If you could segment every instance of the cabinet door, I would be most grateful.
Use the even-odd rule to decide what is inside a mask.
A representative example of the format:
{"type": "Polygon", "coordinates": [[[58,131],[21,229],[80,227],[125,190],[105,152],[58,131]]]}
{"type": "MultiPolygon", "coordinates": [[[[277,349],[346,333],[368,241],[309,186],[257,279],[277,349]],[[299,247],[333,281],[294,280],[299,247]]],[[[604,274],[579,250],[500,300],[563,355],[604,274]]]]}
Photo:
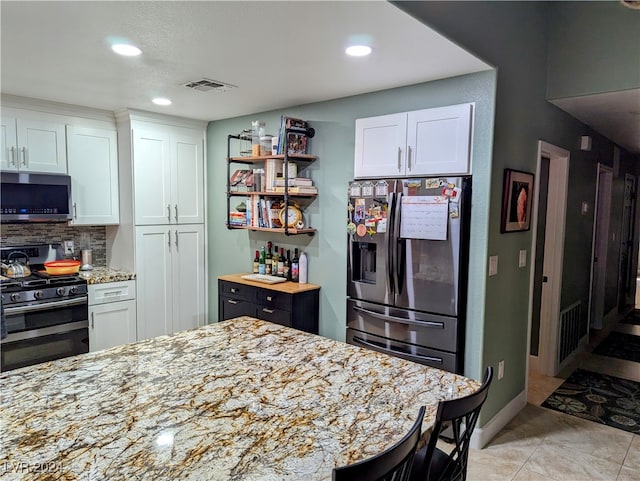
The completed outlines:
{"type": "Polygon", "coordinates": [[[136,342],[136,300],[130,300],[91,306],[89,308],[90,325],[89,334],[89,344],[90,352],[96,351],[128,343],[136,342]]]}
{"type": "Polygon", "coordinates": [[[172,215],[171,188],[171,160],[170,137],[167,132],[152,132],[148,130],[139,130],[134,128],[133,135],[133,161],[134,167],[135,225],[152,225],[169,224],[172,215]]]}
{"type": "Polygon", "coordinates": [[[67,126],[67,148],[69,173],[72,181],[73,213],[72,225],[106,225],[119,223],[117,136],[115,131],[71,126],[67,126]]]}
{"type": "Polygon", "coordinates": [[[171,248],[172,254],[172,267],[173,289],[172,293],[173,305],[173,332],[189,329],[204,325],[205,321],[205,271],[204,226],[200,224],[178,226],[171,230],[173,235],[171,248]]]}
{"type": "Polygon", "coordinates": [[[173,204],[172,223],[187,224],[204,223],[204,182],[203,173],[204,169],[203,154],[203,133],[179,128],[172,136],[171,146],[172,150],[172,169],[171,173],[172,183],[172,198],[173,204]]]}
{"type": "Polygon", "coordinates": [[[244,300],[231,298],[224,296],[219,296],[219,321],[222,321],[242,316],[256,317],[256,307],[254,303],[244,300]]]}
{"type": "Polygon", "coordinates": [[[0,122],[0,170],[12,170],[14,171],[18,169],[18,153],[16,131],[16,119],[12,117],[1,117],[0,122]]]}
{"type": "Polygon", "coordinates": [[[16,125],[18,149],[18,156],[19,170],[33,172],[58,173],[67,173],[66,143],[65,136],[65,124],[61,123],[18,118],[16,125]]]}
{"type": "Polygon", "coordinates": [[[465,174],[470,172],[469,156],[470,152],[472,104],[463,104],[408,112],[407,150],[408,148],[406,176],[411,176],[456,174],[465,174]]]}
{"type": "Polygon", "coordinates": [[[137,281],[137,300],[138,340],[146,339],[173,332],[172,320],[173,298],[173,278],[171,272],[171,249],[170,244],[174,233],[169,230],[168,226],[142,226],[136,228],[135,262],[137,281]]]}
{"type": "Polygon", "coordinates": [[[405,150],[406,140],[407,114],[401,113],[361,119],[356,120],[355,156],[354,173],[355,178],[396,176],[404,175],[406,154],[405,150]]]}

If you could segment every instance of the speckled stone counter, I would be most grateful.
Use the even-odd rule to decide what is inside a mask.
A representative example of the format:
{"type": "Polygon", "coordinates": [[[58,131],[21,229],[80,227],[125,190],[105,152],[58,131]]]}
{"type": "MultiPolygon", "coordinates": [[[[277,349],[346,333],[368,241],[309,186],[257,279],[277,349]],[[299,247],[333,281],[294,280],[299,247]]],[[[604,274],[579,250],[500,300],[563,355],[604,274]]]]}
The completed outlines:
{"type": "Polygon", "coordinates": [[[333,467],[369,457],[398,441],[410,428],[421,405],[427,406],[423,429],[425,439],[439,399],[473,392],[481,383],[450,373],[252,318],[240,318],[184,332],[0,374],[0,479],[5,480],[32,480],[267,481],[301,481],[330,480],[333,467]]]}
{"type": "Polygon", "coordinates": [[[95,267],[89,271],[80,271],[80,276],[86,279],[88,284],[96,284],[123,281],[134,280],[136,277],[135,273],[118,269],[107,267],[95,267]]]}

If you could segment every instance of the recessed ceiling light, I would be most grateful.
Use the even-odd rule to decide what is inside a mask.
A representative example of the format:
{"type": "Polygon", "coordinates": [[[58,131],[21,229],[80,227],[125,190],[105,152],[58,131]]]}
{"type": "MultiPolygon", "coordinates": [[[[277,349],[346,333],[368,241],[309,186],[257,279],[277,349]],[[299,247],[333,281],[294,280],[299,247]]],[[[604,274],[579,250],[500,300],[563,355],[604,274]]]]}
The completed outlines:
{"type": "Polygon", "coordinates": [[[344,51],[347,55],[359,57],[369,55],[372,51],[372,47],[365,45],[354,45],[349,47],[344,51]]]}
{"type": "Polygon", "coordinates": [[[172,104],[172,101],[166,98],[158,97],[153,99],[152,98],[152,102],[157,105],[163,106],[167,106],[172,104]]]}
{"type": "Polygon", "coordinates": [[[142,52],[140,49],[132,45],[126,44],[115,44],[111,46],[113,51],[120,55],[127,56],[139,56],[142,52]]]}

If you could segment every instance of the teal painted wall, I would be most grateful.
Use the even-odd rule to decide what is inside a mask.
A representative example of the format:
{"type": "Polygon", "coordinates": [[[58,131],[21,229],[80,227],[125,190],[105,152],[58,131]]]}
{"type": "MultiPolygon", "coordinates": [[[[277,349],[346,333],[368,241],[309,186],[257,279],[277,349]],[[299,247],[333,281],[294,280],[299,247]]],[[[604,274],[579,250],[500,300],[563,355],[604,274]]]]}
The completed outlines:
{"type": "Polygon", "coordinates": [[[640,88],[640,55],[638,50],[640,43],[640,10],[632,10],[621,5],[619,1],[577,2],[551,2],[549,30],[548,71],[547,98],[552,99],[640,88]]]}
{"type": "Polygon", "coordinates": [[[484,281],[486,268],[488,205],[489,195],[487,187],[491,170],[491,151],[494,111],[495,71],[479,73],[368,94],[209,123],[207,138],[207,164],[209,251],[209,302],[210,322],[217,322],[217,275],[250,271],[254,251],[270,240],[279,246],[302,246],[309,256],[309,282],[320,285],[320,334],[344,341],[346,325],[346,213],[348,181],[353,178],[353,158],[356,118],[475,101],[475,121],[473,143],[473,183],[468,322],[465,372],[474,377],[479,377],[483,334],[484,281]],[[319,190],[319,196],[306,211],[306,220],[319,231],[314,237],[294,236],[287,239],[283,236],[237,230],[228,231],[224,226],[225,215],[226,136],[250,127],[251,120],[259,119],[266,121],[268,133],[277,133],[281,113],[309,120],[316,131],[309,150],[320,158],[310,166],[312,177],[319,190]]]}
{"type": "MultiPolygon", "coordinates": [[[[543,140],[570,151],[570,182],[568,196],[561,308],[580,299],[587,303],[593,215],[580,216],[580,204],[585,199],[592,207],[595,190],[595,167],[599,161],[611,164],[613,144],[553,105],[546,101],[547,50],[550,4],[546,2],[393,2],[408,13],[497,68],[497,86],[491,181],[485,186],[490,194],[487,256],[496,255],[500,258],[498,275],[487,278],[481,360],[481,366],[493,365],[495,370],[500,359],[505,361],[505,377],[494,383],[479,422],[482,426],[525,389],[527,374],[528,305],[531,261],[526,268],[518,268],[518,255],[520,248],[532,252],[532,232],[500,234],[502,182],[504,168],[535,172],[538,141],[543,140]],[[595,149],[587,153],[579,151],[580,135],[592,135],[595,149]]],[[[479,371],[466,373],[479,377],[479,371]]],[[[607,279],[608,284],[618,279],[607,279]]]]}

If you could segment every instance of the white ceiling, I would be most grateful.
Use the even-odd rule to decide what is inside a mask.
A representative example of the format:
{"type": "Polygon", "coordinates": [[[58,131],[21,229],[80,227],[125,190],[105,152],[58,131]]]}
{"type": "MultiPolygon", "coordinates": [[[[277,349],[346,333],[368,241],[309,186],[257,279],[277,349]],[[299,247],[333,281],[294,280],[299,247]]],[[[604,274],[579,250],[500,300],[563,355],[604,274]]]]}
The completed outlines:
{"type": "MultiPolygon", "coordinates": [[[[177,1],[36,2],[1,0],[0,5],[1,29],[1,93],[116,111],[127,107],[205,120],[215,120],[343,97],[485,70],[491,67],[385,1],[226,1],[177,1]],[[183,84],[204,77],[237,86],[226,91],[203,92],[187,89],[183,84]],[[139,58],[126,58],[113,54],[109,47],[115,39],[126,39],[138,45],[144,52],[139,58]],[[343,53],[345,46],[358,39],[374,46],[374,53],[366,58],[348,58],[343,53]],[[150,102],[154,96],[166,96],[174,102],[170,107],[158,107],[150,102]]],[[[631,93],[557,100],[555,104],[617,143],[640,154],[640,94],[639,90],[631,93]]]]}
{"type": "Polygon", "coordinates": [[[206,120],[215,120],[390,88],[489,69],[487,65],[387,2],[382,1],[252,2],[191,1],[187,2],[11,2],[3,0],[0,4],[2,29],[1,84],[2,93],[116,111],[127,107],[206,120]],[[204,77],[238,86],[225,92],[188,90],[183,84],[204,77]],[[128,39],[144,51],[139,58],[126,58],[115,55],[108,46],[116,38],[128,39]],[[358,39],[372,45],[375,53],[366,58],[348,58],[343,51],[350,42],[358,39]],[[174,101],[170,107],[158,107],[150,102],[154,96],[166,96],[174,101]]]}

